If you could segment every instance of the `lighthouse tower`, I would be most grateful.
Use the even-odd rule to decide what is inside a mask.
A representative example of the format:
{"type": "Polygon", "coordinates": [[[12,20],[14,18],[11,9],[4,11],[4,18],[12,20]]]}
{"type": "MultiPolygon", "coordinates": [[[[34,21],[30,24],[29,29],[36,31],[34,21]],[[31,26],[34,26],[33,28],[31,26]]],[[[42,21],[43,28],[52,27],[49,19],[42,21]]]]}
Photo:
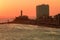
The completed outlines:
{"type": "Polygon", "coordinates": [[[22,15],[23,11],[21,10],[21,17],[23,14],[22,15]]]}

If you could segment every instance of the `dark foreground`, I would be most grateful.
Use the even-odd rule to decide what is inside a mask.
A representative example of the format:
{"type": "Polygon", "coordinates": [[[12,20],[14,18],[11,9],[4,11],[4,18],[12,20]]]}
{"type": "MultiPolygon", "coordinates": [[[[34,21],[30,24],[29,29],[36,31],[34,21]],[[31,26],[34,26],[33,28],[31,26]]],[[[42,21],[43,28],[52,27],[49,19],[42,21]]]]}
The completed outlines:
{"type": "Polygon", "coordinates": [[[38,26],[32,25],[18,24],[0,24],[0,40],[60,40],[60,29],[52,28],[44,27],[40,26],[42,27],[38,26]]]}

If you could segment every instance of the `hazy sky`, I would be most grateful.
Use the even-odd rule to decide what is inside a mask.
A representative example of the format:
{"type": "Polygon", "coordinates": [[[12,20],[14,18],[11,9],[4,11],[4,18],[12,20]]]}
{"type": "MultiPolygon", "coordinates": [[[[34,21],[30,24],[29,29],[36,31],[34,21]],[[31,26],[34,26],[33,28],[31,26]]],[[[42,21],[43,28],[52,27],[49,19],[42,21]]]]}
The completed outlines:
{"type": "Polygon", "coordinates": [[[23,15],[27,15],[31,18],[34,18],[36,14],[36,5],[47,4],[49,4],[50,8],[50,15],[55,15],[59,13],[60,11],[60,0],[0,0],[0,18],[4,18],[11,17],[9,18],[13,17],[21,15],[20,14],[20,10],[23,10],[23,15]]]}

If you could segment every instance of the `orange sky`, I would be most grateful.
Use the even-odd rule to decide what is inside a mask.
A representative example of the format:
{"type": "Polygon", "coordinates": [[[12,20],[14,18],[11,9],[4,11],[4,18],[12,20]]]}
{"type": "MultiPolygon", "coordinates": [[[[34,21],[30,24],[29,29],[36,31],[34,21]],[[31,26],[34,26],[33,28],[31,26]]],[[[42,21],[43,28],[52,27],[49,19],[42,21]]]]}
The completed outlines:
{"type": "Polygon", "coordinates": [[[55,15],[59,13],[60,11],[60,0],[0,0],[0,18],[8,18],[8,17],[10,18],[21,15],[19,14],[19,10],[23,9],[21,10],[23,10],[23,15],[27,15],[31,18],[35,18],[36,16],[35,17],[36,13],[36,5],[47,4],[49,4],[50,8],[50,15],[55,15]]]}

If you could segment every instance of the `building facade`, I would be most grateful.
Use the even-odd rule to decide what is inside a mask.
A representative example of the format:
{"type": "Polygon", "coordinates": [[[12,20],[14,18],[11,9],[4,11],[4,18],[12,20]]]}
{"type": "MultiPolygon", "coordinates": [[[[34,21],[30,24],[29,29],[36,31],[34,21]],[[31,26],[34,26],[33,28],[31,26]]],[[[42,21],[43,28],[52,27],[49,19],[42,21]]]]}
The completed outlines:
{"type": "Polygon", "coordinates": [[[40,5],[36,6],[36,14],[38,20],[40,17],[49,16],[49,5],[41,4],[43,5],[40,5]]]}
{"type": "Polygon", "coordinates": [[[60,13],[57,13],[59,14],[54,16],[55,22],[53,22],[57,25],[60,25],[60,13]]]}

